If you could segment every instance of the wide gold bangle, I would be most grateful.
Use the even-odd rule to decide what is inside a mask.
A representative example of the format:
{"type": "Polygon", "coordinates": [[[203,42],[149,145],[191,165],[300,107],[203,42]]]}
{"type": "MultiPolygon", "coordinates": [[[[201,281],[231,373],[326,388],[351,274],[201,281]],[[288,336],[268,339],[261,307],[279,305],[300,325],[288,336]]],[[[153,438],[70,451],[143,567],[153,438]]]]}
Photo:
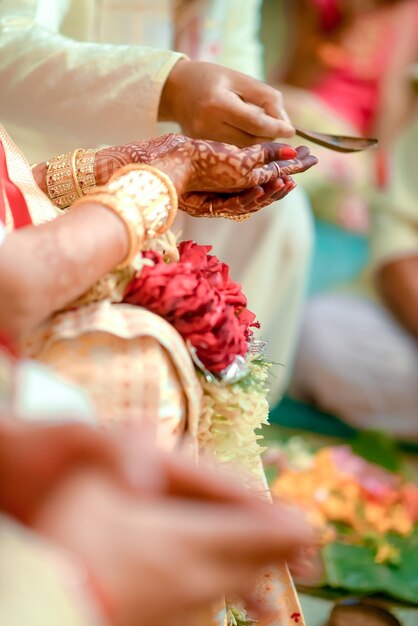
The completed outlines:
{"type": "Polygon", "coordinates": [[[129,164],[119,169],[110,179],[107,185],[108,190],[116,191],[122,189],[124,194],[140,203],[147,236],[151,238],[162,234],[170,228],[176,216],[178,205],[178,199],[175,187],[169,176],[157,168],[147,164],[129,164]]]}
{"type": "Polygon", "coordinates": [[[72,153],[67,153],[58,156],[47,162],[46,184],[49,198],[59,209],[63,210],[75,202],[80,195],[74,185],[74,178],[72,168],[72,153]]]}
{"type": "Polygon", "coordinates": [[[47,162],[46,184],[49,197],[52,201],[59,209],[63,210],[71,206],[74,202],[91,188],[95,186],[94,167],[94,163],[97,150],[93,149],[85,150],[77,149],[71,153],[62,154],[47,162]]]}
{"type": "Polygon", "coordinates": [[[95,178],[94,169],[96,155],[100,148],[96,149],[82,149],[76,151],[74,171],[76,179],[82,194],[84,195],[90,189],[96,186],[96,182],[95,178]]]}
{"type": "Polygon", "coordinates": [[[110,180],[106,186],[98,187],[85,195],[73,205],[77,206],[92,202],[99,203],[116,214],[124,223],[128,236],[128,252],[124,260],[116,269],[122,269],[130,265],[140,250],[145,239],[151,239],[165,232],[171,225],[175,217],[177,209],[177,194],[174,186],[169,177],[159,170],[151,166],[145,165],[129,165],[120,169],[110,180]]]}

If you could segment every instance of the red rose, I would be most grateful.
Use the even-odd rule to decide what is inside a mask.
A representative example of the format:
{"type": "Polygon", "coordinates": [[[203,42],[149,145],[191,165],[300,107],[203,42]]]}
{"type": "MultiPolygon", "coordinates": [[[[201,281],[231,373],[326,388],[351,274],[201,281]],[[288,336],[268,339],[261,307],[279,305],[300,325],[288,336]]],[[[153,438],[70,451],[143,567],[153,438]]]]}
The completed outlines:
{"type": "Polygon", "coordinates": [[[199,359],[210,371],[220,372],[233,362],[238,354],[244,356],[248,349],[248,340],[252,333],[249,326],[256,326],[255,315],[246,308],[247,301],[239,285],[231,280],[228,266],[222,263],[214,256],[208,255],[211,246],[200,246],[192,242],[185,242],[179,245],[180,258],[178,262],[165,263],[161,254],[154,252],[147,252],[143,255],[154,262],[154,266],[145,266],[139,275],[132,280],[126,291],[124,301],[144,307],[163,317],[176,328],[179,333],[194,346],[199,359]]]}

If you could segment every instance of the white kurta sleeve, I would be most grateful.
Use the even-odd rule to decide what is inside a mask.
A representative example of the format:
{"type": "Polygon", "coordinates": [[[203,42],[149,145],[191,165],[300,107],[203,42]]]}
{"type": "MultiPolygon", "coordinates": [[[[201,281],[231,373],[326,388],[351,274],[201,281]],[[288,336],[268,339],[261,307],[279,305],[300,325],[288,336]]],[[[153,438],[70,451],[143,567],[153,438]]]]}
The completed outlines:
{"type": "Polygon", "coordinates": [[[82,145],[115,144],[155,135],[159,101],[164,83],[173,66],[183,56],[177,53],[138,46],[125,46],[80,42],[50,31],[30,20],[20,19],[11,25],[10,15],[0,21],[0,79],[1,83],[0,116],[3,122],[36,129],[44,133],[70,137],[73,141],[82,145]]]}

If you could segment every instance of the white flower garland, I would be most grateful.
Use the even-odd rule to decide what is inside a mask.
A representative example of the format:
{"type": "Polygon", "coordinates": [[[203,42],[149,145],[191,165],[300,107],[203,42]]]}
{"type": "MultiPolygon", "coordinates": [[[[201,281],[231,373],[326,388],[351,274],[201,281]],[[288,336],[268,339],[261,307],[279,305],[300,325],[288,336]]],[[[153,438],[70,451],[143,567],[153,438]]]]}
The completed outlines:
{"type": "Polygon", "coordinates": [[[208,382],[203,375],[199,374],[199,378],[203,392],[202,409],[200,419],[198,436],[200,447],[203,452],[208,451],[215,455],[219,462],[237,465],[244,469],[251,475],[259,475],[260,467],[260,455],[267,449],[258,444],[262,436],[256,433],[261,426],[268,423],[269,406],[266,398],[268,391],[266,383],[270,364],[260,359],[252,359],[248,364],[248,374],[238,382],[228,385],[217,382],[208,382]]]}

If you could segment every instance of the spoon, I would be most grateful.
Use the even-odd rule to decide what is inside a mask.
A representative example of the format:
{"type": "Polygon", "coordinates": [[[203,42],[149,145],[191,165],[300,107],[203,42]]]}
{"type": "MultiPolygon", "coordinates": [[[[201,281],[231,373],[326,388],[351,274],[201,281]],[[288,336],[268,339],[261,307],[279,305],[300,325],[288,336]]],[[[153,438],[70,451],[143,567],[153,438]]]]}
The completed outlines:
{"type": "Polygon", "coordinates": [[[362,151],[374,146],[378,145],[378,139],[336,135],[325,133],[321,133],[303,129],[296,127],[296,135],[309,140],[316,144],[320,145],[335,151],[348,153],[362,151]]]}

